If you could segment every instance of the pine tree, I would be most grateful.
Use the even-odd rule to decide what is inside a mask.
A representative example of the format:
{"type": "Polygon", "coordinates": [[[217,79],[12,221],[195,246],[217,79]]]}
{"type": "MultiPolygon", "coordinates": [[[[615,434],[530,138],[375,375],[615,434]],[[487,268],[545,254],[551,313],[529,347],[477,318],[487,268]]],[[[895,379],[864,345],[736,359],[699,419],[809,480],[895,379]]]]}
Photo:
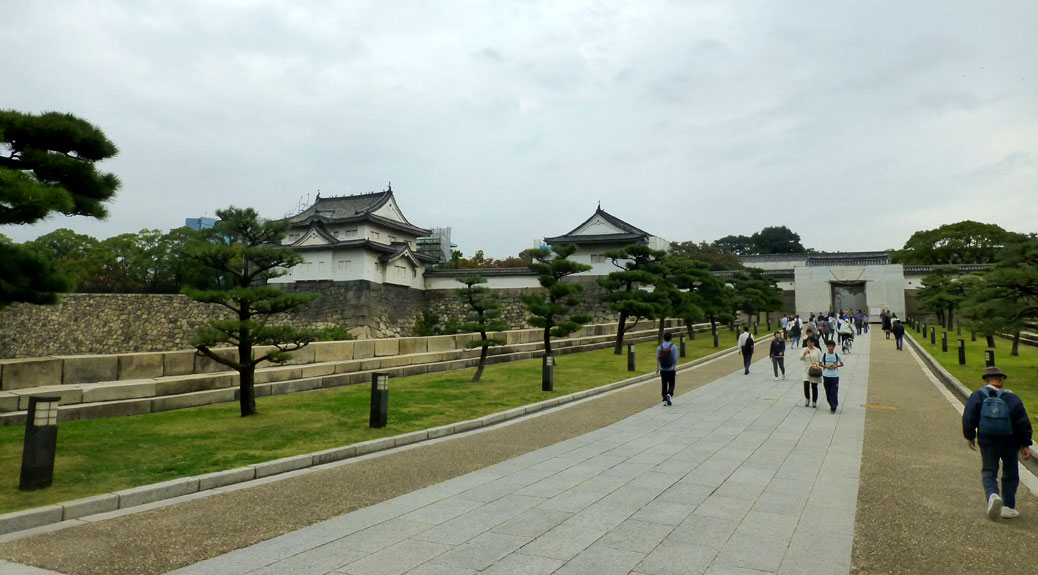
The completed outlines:
{"type": "Polygon", "coordinates": [[[608,291],[600,297],[607,303],[609,308],[619,314],[617,333],[613,354],[622,355],[624,334],[629,328],[627,324],[629,319],[634,318],[632,326],[642,319],[656,319],[665,306],[659,294],[642,288],[656,284],[662,271],[661,262],[666,255],[664,251],[654,250],[643,244],[634,244],[624,247],[606,251],[603,255],[611,261],[619,269],[596,281],[608,291]]]}
{"type": "Polygon", "coordinates": [[[468,348],[481,347],[481,352],[478,366],[471,382],[479,382],[485,367],[489,347],[503,345],[507,342],[503,340],[488,337],[487,331],[505,331],[510,327],[502,317],[502,307],[500,302],[487,286],[480,285],[488,282],[487,278],[482,276],[463,276],[456,279],[466,287],[457,289],[457,296],[470,307],[470,313],[459,329],[464,332],[480,332],[481,339],[467,343],[468,348]]]}
{"type": "Polygon", "coordinates": [[[256,413],[254,379],[256,366],[264,361],[283,362],[290,358],[290,352],[304,347],[316,337],[314,333],[284,325],[270,325],[271,316],[295,311],[319,296],[315,294],[291,293],[264,284],[266,280],[283,275],[303,260],[293,249],[280,245],[289,225],[284,221],[259,222],[258,214],[251,208],[237,208],[233,207],[215,212],[220,220],[211,230],[210,242],[194,246],[188,253],[189,257],[204,266],[221,273],[231,281],[221,289],[202,290],[186,288],[183,292],[196,301],[216,304],[229,310],[230,314],[222,318],[212,319],[198,329],[192,342],[199,354],[204,355],[239,372],[239,401],[242,418],[256,413]],[[212,349],[219,344],[232,344],[237,351],[236,357],[225,357],[212,349]],[[256,346],[272,346],[271,350],[253,353],[256,346]]]}
{"type": "Polygon", "coordinates": [[[580,302],[578,295],[583,289],[583,285],[561,282],[565,277],[590,270],[592,266],[566,259],[578,249],[575,244],[560,246],[554,246],[550,249],[540,248],[527,250],[524,254],[534,258],[528,267],[537,274],[540,285],[546,289],[547,294],[530,294],[521,298],[531,315],[527,322],[531,325],[543,329],[543,336],[545,355],[552,355],[550,337],[564,337],[580,329],[582,325],[591,321],[591,317],[587,315],[568,315],[580,302]]]}

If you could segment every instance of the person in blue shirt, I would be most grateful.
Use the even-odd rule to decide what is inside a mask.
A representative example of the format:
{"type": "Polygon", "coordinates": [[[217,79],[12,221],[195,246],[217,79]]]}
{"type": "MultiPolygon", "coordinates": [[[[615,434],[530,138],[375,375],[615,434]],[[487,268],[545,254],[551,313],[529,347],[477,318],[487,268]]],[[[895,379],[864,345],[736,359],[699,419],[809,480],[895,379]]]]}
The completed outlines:
{"type": "Polygon", "coordinates": [[[823,370],[823,382],[826,398],[829,405],[831,414],[835,414],[838,406],[839,374],[839,368],[845,366],[839,354],[835,352],[836,343],[832,340],[827,340],[826,345],[827,351],[821,355],[821,363],[823,370]]]}
{"type": "Polygon", "coordinates": [[[663,405],[668,406],[672,405],[672,398],[675,390],[676,374],[676,368],[678,361],[678,349],[671,341],[673,336],[669,332],[664,334],[664,342],[657,347],[657,366],[656,373],[660,374],[662,387],[663,405]]]}
{"type": "Polygon", "coordinates": [[[1017,395],[1003,388],[1003,381],[1008,378],[997,366],[986,367],[982,377],[986,385],[971,394],[964,409],[962,418],[963,434],[970,449],[975,451],[979,442],[982,461],[982,481],[988,501],[987,515],[990,520],[1017,518],[1020,514],[1016,509],[1016,493],[1019,483],[1019,474],[1017,454],[1026,461],[1030,458],[1033,431],[1030,420],[1022,401],[1017,395]],[[999,396],[1008,412],[1011,430],[1008,435],[987,434],[980,432],[983,406],[986,399],[993,396],[999,396]],[[1000,463],[1002,468],[1002,489],[999,495],[998,474],[1000,463]]]}

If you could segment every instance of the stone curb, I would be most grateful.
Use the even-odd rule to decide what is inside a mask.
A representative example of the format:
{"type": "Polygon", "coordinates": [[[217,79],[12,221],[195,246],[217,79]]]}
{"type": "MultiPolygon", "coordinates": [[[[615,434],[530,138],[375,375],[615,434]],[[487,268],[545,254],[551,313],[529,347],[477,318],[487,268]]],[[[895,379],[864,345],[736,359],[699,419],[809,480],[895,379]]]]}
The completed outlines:
{"type": "Polygon", "coordinates": [[[928,368],[948,387],[958,395],[961,400],[966,401],[973,392],[964,385],[953,375],[949,372],[921,345],[912,338],[906,331],[906,339],[910,342],[914,349],[927,365],[928,368]]]}
{"type": "MultiPolygon", "coordinates": [[[[195,476],[108,493],[62,503],[0,515],[0,536],[80,518],[91,514],[116,511],[195,493],[202,492],[279,474],[313,467],[406,445],[462,433],[493,425],[655,379],[656,373],[648,373],[563,396],[487,415],[479,418],[414,432],[362,442],[303,455],[293,456],[243,467],[195,476]]],[[[736,348],[731,347],[678,366],[680,372],[736,352],[736,348]]]]}

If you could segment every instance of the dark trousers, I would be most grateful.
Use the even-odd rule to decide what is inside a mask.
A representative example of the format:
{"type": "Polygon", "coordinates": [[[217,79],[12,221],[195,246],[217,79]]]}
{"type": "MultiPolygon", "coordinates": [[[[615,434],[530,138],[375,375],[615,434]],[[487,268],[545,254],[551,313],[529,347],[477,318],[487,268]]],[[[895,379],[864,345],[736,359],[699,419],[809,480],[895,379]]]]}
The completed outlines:
{"type": "Polygon", "coordinates": [[[898,351],[901,351],[903,347],[903,335],[897,336],[899,335],[895,335],[896,342],[896,346],[898,351]]]}
{"type": "Polygon", "coordinates": [[[818,383],[812,382],[805,380],[803,383],[805,399],[812,401],[813,403],[817,403],[818,397],[818,383]]]}
{"type": "Polygon", "coordinates": [[[751,363],[753,350],[748,350],[744,348],[742,352],[744,363],[744,369],[746,374],[750,373],[749,372],[749,367],[751,363]]]}
{"type": "Polygon", "coordinates": [[[1019,475],[1017,455],[1020,448],[1007,442],[1000,442],[989,445],[981,445],[980,449],[982,460],[982,481],[987,497],[999,493],[997,477],[1000,463],[1002,467],[1002,484],[1001,497],[1005,507],[1015,508],[1016,500],[1016,494],[1019,483],[1019,475]]]}
{"type": "Polygon", "coordinates": [[[774,376],[778,378],[780,369],[783,376],[785,375],[784,360],[784,356],[772,356],[771,358],[773,366],[774,376]]]}
{"type": "Polygon", "coordinates": [[[676,370],[661,370],[660,373],[661,377],[662,393],[663,398],[665,401],[668,395],[673,396],[675,388],[676,376],[676,370]]]}
{"type": "Polygon", "coordinates": [[[838,406],[838,397],[839,377],[831,377],[823,376],[823,382],[826,398],[831,410],[836,410],[838,406]]]}

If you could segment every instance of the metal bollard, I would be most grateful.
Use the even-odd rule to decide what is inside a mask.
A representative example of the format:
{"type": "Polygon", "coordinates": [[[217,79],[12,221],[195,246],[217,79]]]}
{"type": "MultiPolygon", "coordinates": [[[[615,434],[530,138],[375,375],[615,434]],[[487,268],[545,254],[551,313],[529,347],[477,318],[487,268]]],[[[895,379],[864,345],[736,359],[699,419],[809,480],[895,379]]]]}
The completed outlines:
{"type": "Polygon", "coordinates": [[[966,356],[965,339],[958,339],[958,364],[964,366],[966,365],[966,356]]]}
{"type": "Polygon", "coordinates": [[[995,365],[995,354],[994,350],[985,350],[984,354],[985,360],[985,367],[991,367],[995,365]]]}
{"type": "Polygon", "coordinates": [[[553,391],[555,359],[552,355],[545,354],[542,358],[542,392],[549,392],[553,391]]]}
{"type": "Polygon", "coordinates": [[[942,346],[942,352],[947,352],[948,350],[947,332],[942,332],[941,344],[942,346]]]}
{"type": "Polygon", "coordinates": [[[635,347],[632,343],[628,345],[627,364],[627,371],[632,372],[636,370],[635,361],[635,347]]]}

